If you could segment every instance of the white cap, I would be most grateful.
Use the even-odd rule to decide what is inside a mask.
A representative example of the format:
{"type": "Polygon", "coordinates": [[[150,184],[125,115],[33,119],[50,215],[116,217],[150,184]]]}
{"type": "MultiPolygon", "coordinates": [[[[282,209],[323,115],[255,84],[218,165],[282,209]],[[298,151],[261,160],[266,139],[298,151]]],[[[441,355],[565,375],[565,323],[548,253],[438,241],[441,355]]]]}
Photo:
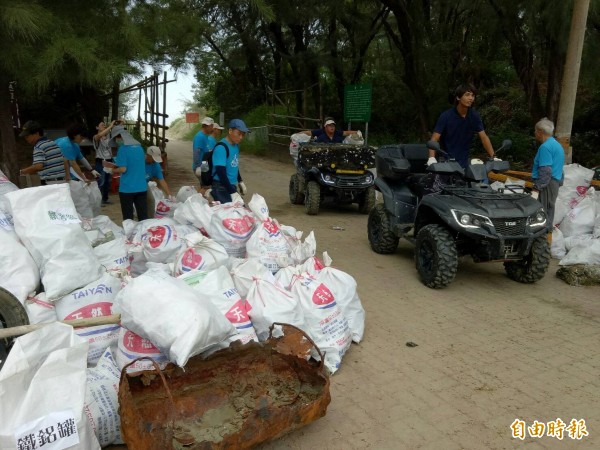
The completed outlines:
{"type": "Polygon", "coordinates": [[[222,130],[225,128],[219,125],[219,124],[215,122],[213,126],[214,129],[222,130]]]}
{"type": "Polygon", "coordinates": [[[325,126],[332,124],[336,125],[335,124],[335,121],[331,119],[328,120],[327,119],[324,125],[325,126]]]}
{"type": "Polygon", "coordinates": [[[203,125],[209,125],[209,126],[214,124],[214,120],[208,116],[204,118],[201,123],[203,125]]]}
{"type": "Polygon", "coordinates": [[[148,146],[146,153],[152,157],[154,161],[158,163],[162,163],[161,151],[159,147],[155,146],[150,146],[149,148],[148,146]]]}

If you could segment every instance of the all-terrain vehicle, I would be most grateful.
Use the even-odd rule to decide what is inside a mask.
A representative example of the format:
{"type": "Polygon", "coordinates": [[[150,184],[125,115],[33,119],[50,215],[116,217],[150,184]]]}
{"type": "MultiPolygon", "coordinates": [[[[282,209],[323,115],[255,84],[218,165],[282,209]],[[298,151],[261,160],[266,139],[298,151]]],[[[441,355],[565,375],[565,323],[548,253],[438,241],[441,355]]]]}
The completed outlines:
{"type": "Polygon", "coordinates": [[[360,146],[345,144],[320,144],[306,143],[299,147],[296,165],[297,173],[292,175],[289,184],[289,197],[292,204],[304,204],[307,215],[318,215],[320,206],[324,201],[331,200],[338,204],[358,203],[359,213],[368,214],[375,204],[374,174],[367,169],[375,167],[375,148],[368,146],[360,146]]]}
{"type": "MultiPolygon", "coordinates": [[[[377,253],[388,254],[396,251],[401,237],[415,243],[415,263],[422,282],[430,288],[445,288],[456,276],[459,256],[471,255],[475,262],[502,261],[508,277],[521,283],[532,283],[542,279],[548,268],[550,257],[547,216],[541,205],[520,187],[516,189],[509,187],[495,192],[487,183],[482,183],[489,171],[504,172],[510,168],[507,161],[489,161],[479,164],[473,164],[464,169],[453,159],[426,166],[430,148],[441,154],[438,142],[430,141],[427,145],[419,144],[389,145],[378,148],[376,156],[377,178],[375,182],[377,189],[382,193],[384,202],[375,206],[371,211],[368,220],[368,236],[371,247],[377,253]]],[[[510,141],[504,141],[502,148],[510,147],[510,141]]]]}

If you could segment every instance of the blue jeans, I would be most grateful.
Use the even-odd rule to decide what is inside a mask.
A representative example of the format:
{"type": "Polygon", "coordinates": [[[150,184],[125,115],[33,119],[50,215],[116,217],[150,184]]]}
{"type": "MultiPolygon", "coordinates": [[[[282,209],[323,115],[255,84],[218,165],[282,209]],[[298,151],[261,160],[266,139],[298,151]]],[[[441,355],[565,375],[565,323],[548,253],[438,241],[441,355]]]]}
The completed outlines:
{"type": "Polygon", "coordinates": [[[211,195],[215,201],[219,201],[221,203],[228,203],[232,202],[232,198],[226,187],[218,181],[213,181],[211,195]]]}
{"type": "MultiPolygon", "coordinates": [[[[101,158],[96,158],[95,170],[100,173],[100,177],[98,179],[98,186],[100,191],[102,195],[102,201],[104,202],[108,201],[109,197],[109,193],[111,185],[112,179],[112,174],[103,171],[102,160],[101,158]]],[[[106,161],[112,162],[112,159],[106,161]]]]}

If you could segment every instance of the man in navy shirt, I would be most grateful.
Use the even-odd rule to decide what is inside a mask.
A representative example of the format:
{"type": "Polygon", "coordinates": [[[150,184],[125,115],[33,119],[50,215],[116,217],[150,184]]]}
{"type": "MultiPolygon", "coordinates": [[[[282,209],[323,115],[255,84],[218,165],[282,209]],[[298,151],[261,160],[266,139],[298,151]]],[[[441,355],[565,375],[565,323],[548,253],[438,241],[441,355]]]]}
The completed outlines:
{"type": "Polygon", "coordinates": [[[342,131],[336,129],[336,124],[332,117],[327,117],[325,120],[324,127],[320,129],[308,130],[301,132],[315,138],[315,143],[342,143],[345,136],[354,135],[359,133],[357,131],[347,130],[342,131]]]}
{"type": "MultiPolygon", "coordinates": [[[[476,90],[471,84],[463,84],[456,88],[454,95],[454,107],[443,112],[437,120],[431,140],[440,142],[441,148],[447,152],[450,158],[454,158],[464,169],[468,166],[469,158],[469,149],[472,143],[473,135],[477,134],[490,158],[495,158],[495,153],[492,144],[484,129],[480,114],[471,107],[475,100],[476,90]]],[[[429,158],[427,165],[437,162],[434,150],[429,150],[429,158]]]]}

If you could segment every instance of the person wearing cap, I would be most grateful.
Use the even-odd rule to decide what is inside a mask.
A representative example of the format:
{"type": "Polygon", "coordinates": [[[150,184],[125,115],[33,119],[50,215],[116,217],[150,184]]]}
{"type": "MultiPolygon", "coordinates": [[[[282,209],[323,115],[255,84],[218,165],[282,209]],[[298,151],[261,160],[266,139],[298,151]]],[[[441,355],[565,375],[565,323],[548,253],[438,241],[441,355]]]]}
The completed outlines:
{"type": "Polygon", "coordinates": [[[215,146],[217,142],[220,138],[224,127],[220,126],[216,121],[213,125],[213,129],[210,135],[207,137],[208,141],[208,147],[209,151],[214,149],[215,146]]]}
{"type": "Polygon", "coordinates": [[[113,157],[112,150],[109,144],[109,133],[116,124],[114,120],[107,126],[104,121],[101,121],[96,128],[97,132],[93,137],[93,143],[96,153],[96,160],[95,167],[96,171],[102,174],[98,180],[98,186],[102,195],[102,205],[110,204],[109,197],[110,186],[112,181],[112,174],[110,170],[105,171],[103,165],[103,161],[113,162],[113,157]]]}
{"type": "Polygon", "coordinates": [[[63,157],[68,161],[69,169],[66,175],[67,181],[72,180],[79,181],[90,182],[82,171],[77,161],[79,161],[87,170],[91,171],[92,175],[97,178],[101,175],[94,169],[83,155],[80,148],[79,143],[83,140],[85,131],[85,126],[78,123],[69,125],[66,129],[67,135],[68,136],[57,139],[56,142],[57,146],[61,149],[63,157]]]}
{"type": "Polygon", "coordinates": [[[152,181],[156,181],[159,187],[165,192],[168,197],[172,197],[169,187],[164,178],[161,166],[160,165],[163,161],[160,148],[157,146],[149,146],[146,151],[145,162],[146,182],[152,181]]]}
{"type": "Polygon", "coordinates": [[[315,143],[343,143],[344,137],[352,135],[357,135],[359,131],[351,130],[347,130],[341,131],[336,129],[336,124],[332,117],[327,117],[324,124],[323,128],[311,130],[302,131],[302,133],[306,134],[311,137],[315,137],[315,143]]]}
{"type": "Polygon", "coordinates": [[[19,136],[24,138],[31,145],[33,145],[33,164],[20,170],[20,175],[38,174],[42,185],[62,183],[66,180],[66,172],[68,169],[68,163],[63,157],[61,150],[54,141],[47,138],[41,125],[35,121],[29,121],[24,124],[22,131],[19,136]]]}
{"type": "Polygon", "coordinates": [[[146,167],[146,155],[140,143],[132,137],[123,125],[115,125],[110,133],[111,140],[108,144],[112,147],[118,147],[117,155],[113,164],[108,162],[103,162],[104,167],[108,167],[113,169],[113,173],[121,174],[119,186],[119,196],[123,220],[129,219],[133,220],[134,214],[134,205],[137,216],[137,220],[142,221],[148,219],[147,196],[146,167]]]}
{"type": "Polygon", "coordinates": [[[201,123],[201,130],[194,136],[193,143],[193,161],[192,168],[197,177],[200,179],[200,174],[201,172],[200,167],[205,152],[210,150],[208,141],[208,137],[211,133],[213,129],[214,121],[211,117],[205,117],[201,123]]]}
{"type": "Polygon", "coordinates": [[[244,196],[248,190],[243,182],[239,169],[239,145],[246,134],[250,131],[244,122],[240,119],[233,119],[229,122],[227,135],[220,142],[225,145],[216,145],[213,151],[212,162],[213,160],[213,180],[211,194],[214,200],[223,203],[228,203],[232,201],[232,194],[238,192],[244,196]]]}

